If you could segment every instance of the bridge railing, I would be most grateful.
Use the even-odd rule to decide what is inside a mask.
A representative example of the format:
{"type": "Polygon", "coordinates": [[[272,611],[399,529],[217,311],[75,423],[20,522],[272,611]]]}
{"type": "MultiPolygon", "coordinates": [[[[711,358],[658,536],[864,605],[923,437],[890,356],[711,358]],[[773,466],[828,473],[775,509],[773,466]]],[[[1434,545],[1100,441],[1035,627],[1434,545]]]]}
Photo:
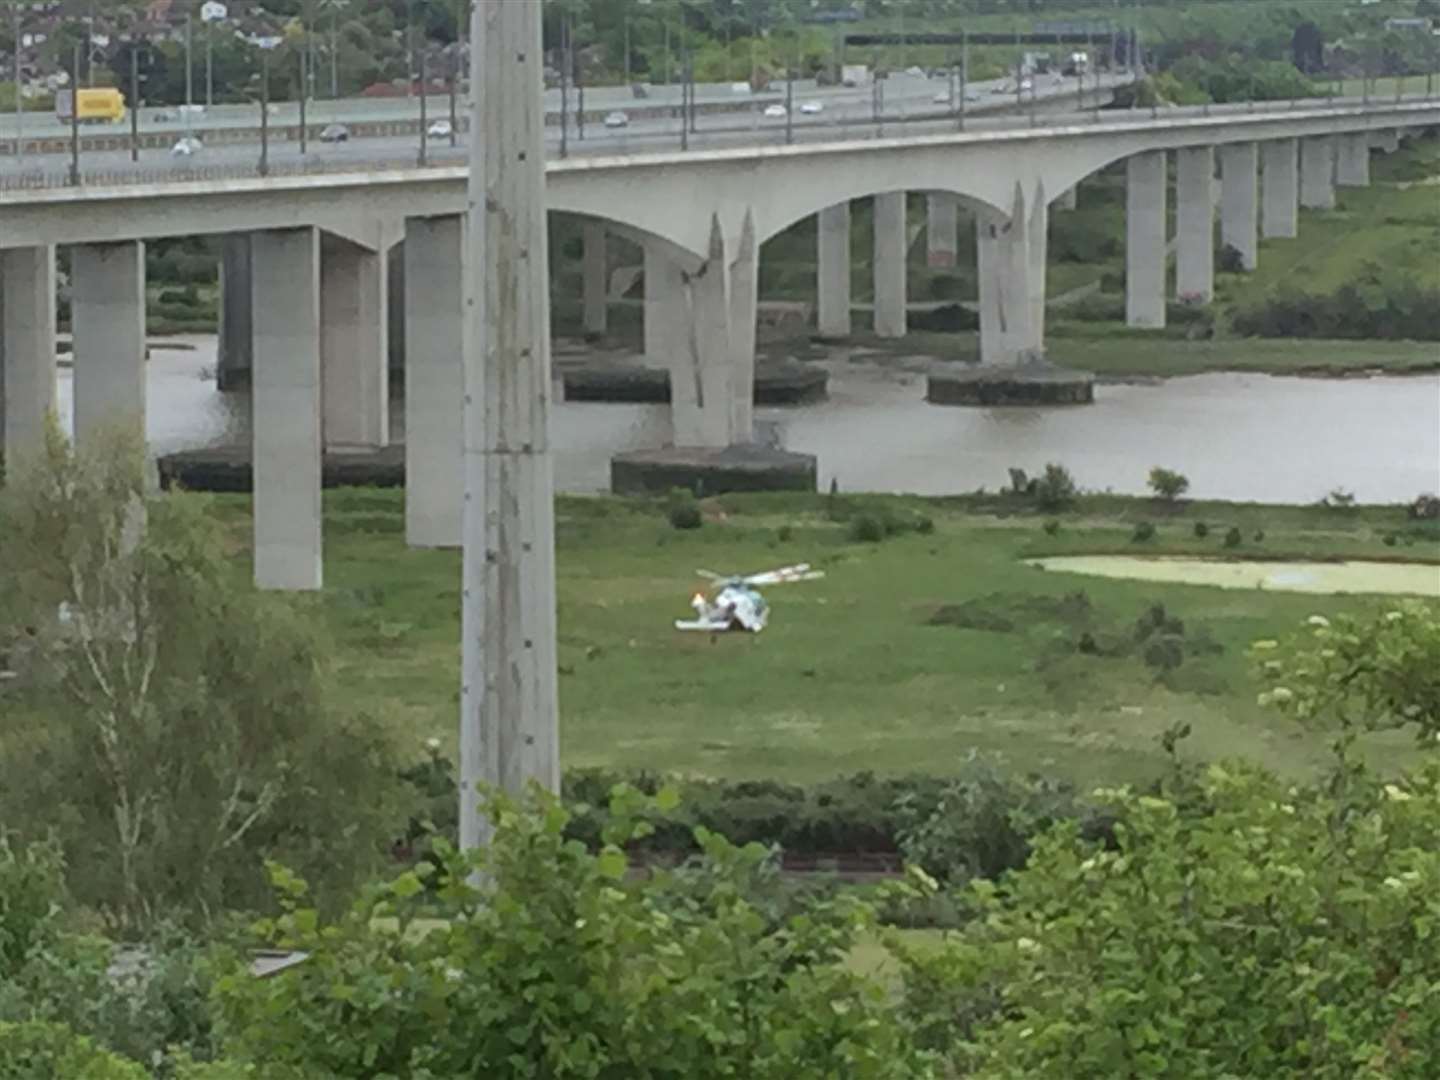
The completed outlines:
{"type": "MultiPolygon", "coordinates": [[[[1379,111],[1406,104],[1440,103],[1440,96],[1423,93],[1371,98],[1322,97],[1223,105],[1146,107],[1127,109],[1090,108],[1078,111],[999,115],[970,115],[950,109],[922,111],[899,117],[829,119],[794,125],[790,135],[795,142],[871,141],[909,133],[919,135],[944,131],[997,132],[1054,126],[1134,124],[1137,120],[1171,120],[1233,115],[1294,114],[1338,108],[1372,108],[1379,111]]],[[[181,163],[151,168],[130,166],[79,170],[81,186],[128,186],[293,176],[337,175],[402,170],[418,172],[464,164],[466,151],[437,146],[422,165],[414,152],[397,152],[388,156],[328,158],[301,160],[270,160],[263,172],[258,159],[210,165],[181,163]]],[[[692,149],[782,145],[787,141],[784,127],[711,126],[689,134],[687,144],[692,149]]],[[[69,168],[0,171],[0,192],[55,189],[73,186],[69,168]]],[[[640,152],[656,152],[656,134],[641,135],[645,145],[635,149],[626,135],[570,145],[571,155],[624,155],[640,152]]],[[[1052,107],[1062,102],[1061,94],[1037,102],[1052,107]]]]}

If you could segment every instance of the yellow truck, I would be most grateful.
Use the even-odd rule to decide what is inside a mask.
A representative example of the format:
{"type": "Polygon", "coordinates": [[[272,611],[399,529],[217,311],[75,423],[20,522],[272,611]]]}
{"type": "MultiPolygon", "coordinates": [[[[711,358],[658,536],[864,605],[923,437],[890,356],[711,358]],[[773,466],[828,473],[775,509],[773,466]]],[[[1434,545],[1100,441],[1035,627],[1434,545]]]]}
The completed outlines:
{"type": "Polygon", "coordinates": [[[125,98],[117,88],[89,88],[76,91],[62,90],[57,92],[55,99],[56,115],[61,122],[70,123],[72,116],[72,101],[78,100],[78,122],[83,123],[121,123],[127,115],[125,98]]]}

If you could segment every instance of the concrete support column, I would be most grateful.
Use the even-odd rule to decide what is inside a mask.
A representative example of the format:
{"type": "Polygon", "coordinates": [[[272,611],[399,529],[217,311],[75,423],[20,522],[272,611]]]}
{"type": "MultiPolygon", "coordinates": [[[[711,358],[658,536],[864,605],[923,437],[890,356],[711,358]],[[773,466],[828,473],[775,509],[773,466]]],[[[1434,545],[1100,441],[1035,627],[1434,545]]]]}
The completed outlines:
{"type": "Polygon", "coordinates": [[[730,404],[729,440],[731,444],[748,444],[754,441],[753,415],[758,304],[758,249],[752,213],[747,210],[740,236],[726,246],[726,271],[729,293],[729,312],[728,327],[729,343],[727,392],[730,404]]]}
{"type": "Polygon", "coordinates": [[[1176,209],[1177,261],[1176,293],[1179,299],[1207,304],[1213,299],[1214,235],[1214,155],[1211,146],[1181,148],[1177,153],[1177,205],[1176,209]]]}
{"type": "Polygon", "coordinates": [[[907,298],[906,259],[908,240],[905,192],[899,192],[874,196],[874,256],[873,263],[874,285],[874,313],[873,330],[877,336],[887,338],[904,337],[907,328],[906,307],[907,298]]]}
{"type": "Polygon", "coordinates": [[[955,266],[957,246],[957,224],[959,201],[957,195],[941,192],[927,194],[927,262],[931,268],[949,268],[955,266]]]}
{"type": "Polygon", "coordinates": [[[584,224],[582,265],[583,283],[583,332],[588,337],[597,338],[605,335],[608,325],[607,239],[605,223],[598,221],[588,221],[584,224]]]}
{"type": "Polygon", "coordinates": [[[145,382],[145,255],[142,241],[122,242],[75,246],[70,249],[74,378],[74,431],[77,445],[84,446],[107,433],[144,443],[146,407],[145,382]]]}
{"type": "Polygon", "coordinates": [[[1002,241],[1006,221],[1002,214],[985,208],[976,215],[977,264],[979,323],[979,351],[981,363],[989,365],[1000,364],[1007,361],[1004,337],[1005,320],[1004,255],[1002,241]]]}
{"type": "Polygon", "coordinates": [[[1335,139],[1330,136],[1317,136],[1302,139],[1301,148],[1300,205],[1308,209],[1333,209],[1335,205],[1335,139]]]}
{"type": "Polygon", "coordinates": [[[669,366],[671,353],[685,346],[688,321],[683,276],[679,265],[669,258],[658,244],[648,241],[644,246],[644,351],[647,362],[657,366],[669,366]]]}
{"type": "Polygon", "coordinates": [[[458,216],[407,219],[404,245],[406,301],[413,317],[407,323],[405,386],[405,494],[407,543],[415,547],[459,547],[462,542],[464,477],[463,464],[464,368],[462,360],[463,306],[463,220],[458,216]]]}
{"type": "Polygon", "coordinates": [[[1298,141],[1293,138],[1265,142],[1262,149],[1263,167],[1263,202],[1262,231],[1265,238],[1295,238],[1298,234],[1298,141]]]}
{"type": "Polygon", "coordinates": [[[388,445],[388,278],[385,255],[328,235],[321,240],[321,353],[324,447],[339,450],[372,450],[388,445]]]}
{"type": "MultiPolygon", "coordinates": [[[[1026,212],[1025,255],[1025,285],[1029,309],[1027,336],[1021,347],[1020,354],[1021,359],[1043,358],[1045,351],[1046,309],[1047,303],[1048,222],[1049,204],[1042,182],[1038,187],[1026,212]]],[[[1017,194],[1016,209],[1021,212],[1022,208],[1017,194]]]]}
{"type": "Polygon", "coordinates": [[[217,363],[217,386],[222,392],[249,386],[252,366],[252,341],[253,299],[251,293],[252,274],[250,237],[248,233],[223,235],[221,243],[220,276],[220,300],[217,363]]]}
{"type": "Polygon", "coordinates": [[[403,374],[405,366],[406,330],[407,329],[404,243],[403,239],[388,246],[386,258],[388,314],[388,362],[391,386],[403,385],[403,374]]]}
{"type": "Polygon", "coordinates": [[[0,410],[4,410],[0,430],[7,468],[14,468],[22,459],[41,450],[48,416],[55,408],[55,274],[53,245],[0,250],[0,368],[0,410]]]}
{"type": "Polygon", "coordinates": [[[257,587],[268,589],[320,589],[322,582],[321,443],[321,263],[319,234],[313,227],[289,230],[258,232],[252,238],[254,302],[263,317],[255,320],[253,386],[254,573],[257,587]]]}
{"type": "Polygon", "coordinates": [[[1167,154],[1163,150],[1140,153],[1129,158],[1127,164],[1127,218],[1126,307],[1127,325],[1139,327],[1164,327],[1166,319],[1167,154]]]}
{"type": "Polygon", "coordinates": [[[983,364],[1012,364],[1044,355],[1048,202],[1041,186],[1027,205],[1022,188],[1018,184],[1009,219],[990,209],[977,215],[977,266],[979,287],[980,355],[983,364]]]}
{"type": "Polygon", "coordinates": [[[817,328],[821,337],[842,338],[851,334],[851,220],[849,202],[844,202],[820,211],[817,226],[817,328]]]}
{"type": "Polygon", "coordinates": [[[1256,143],[1240,143],[1223,147],[1220,152],[1222,193],[1221,200],[1221,243],[1239,252],[1243,269],[1254,270],[1258,263],[1258,151],[1256,143]]]}
{"type": "Polygon", "coordinates": [[[1338,136],[1338,153],[1336,173],[1336,181],[1340,186],[1359,187],[1370,186],[1369,138],[1368,133],[1357,133],[1338,136]]]}
{"type": "Polygon", "coordinates": [[[1055,208],[1061,210],[1068,210],[1072,211],[1078,208],[1078,185],[1069,188],[1058,197],[1055,201],[1055,208]]]}

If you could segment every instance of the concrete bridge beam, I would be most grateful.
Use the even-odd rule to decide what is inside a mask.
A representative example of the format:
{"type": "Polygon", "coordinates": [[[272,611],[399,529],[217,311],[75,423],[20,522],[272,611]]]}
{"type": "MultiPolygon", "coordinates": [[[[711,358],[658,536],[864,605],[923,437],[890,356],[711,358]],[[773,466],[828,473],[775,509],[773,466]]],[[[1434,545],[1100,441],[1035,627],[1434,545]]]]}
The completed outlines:
{"type": "Polygon", "coordinates": [[[327,450],[356,451],[377,449],[388,445],[388,276],[385,253],[368,250],[343,239],[321,234],[321,356],[324,444],[327,450]]]}
{"type": "Polygon", "coordinates": [[[1314,136],[1301,141],[1300,206],[1309,209],[1329,210],[1335,208],[1335,139],[1330,136],[1314,136]]]}
{"type": "Polygon", "coordinates": [[[1337,143],[1336,183],[1341,186],[1356,187],[1367,187],[1370,183],[1370,159],[1369,139],[1366,133],[1339,135],[1337,143]]]}
{"type": "Polygon", "coordinates": [[[1262,149],[1263,167],[1263,206],[1262,227],[1264,238],[1295,238],[1298,234],[1299,176],[1298,163],[1298,141],[1294,139],[1281,139],[1265,142],[1262,149]]]}
{"type": "Polygon", "coordinates": [[[874,199],[874,256],[873,263],[874,285],[874,314],[873,329],[876,336],[884,338],[904,338],[907,328],[906,304],[907,300],[906,259],[908,244],[906,193],[902,191],[878,195],[874,199]]]}
{"type": "Polygon", "coordinates": [[[1223,147],[1220,152],[1221,178],[1221,240],[1223,245],[1239,252],[1242,268],[1249,272],[1258,266],[1258,149],[1256,143],[1239,143],[1223,147]]]}
{"type": "Polygon", "coordinates": [[[406,324],[405,410],[406,430],[405,461],[406,538],[410,547],[458,547],[462,544],[464,475],[463,451],[464,371],[462,360],[463,306],[463,219],[459,216],[408,219],[404,246],[406,303],[413,316],[406,324]]]}
{"type": "Polygon", "coordinates": [[[47,417],[55,409],[55,281],[54,246],[45,245],[0,250],[0,415],[0,438],[7,467],[13,468],[24,458],[38,452],[43,445],[47,417]]]}
{"type": "Polygon", "coordinates": [[[1078,185],[1073,185],[1058,196],[1054,203],[1054,207],[1059,210],[1063,210],[1072,211],[1077,209],[1078,203],[1078,185]]]}
{"type": "Polygon", "coordinates": [[[125,241],[107,244],[78,245],[70,249],[74,378],[74,431],[77,445],[84,446],[106,434],[122,436],[144,446],[146,407],[145,376],[145,258],[143,241],[125,241]]]}
{"type": "Polygon", "coordinates": [[[1177,205],[1176,210],[1177,256],[1176,293],[1178,298],[1188,302],[1209,303],[1213,299],[1214,235],[1214,155],[1212,146],[1186,147],[1177,151],[1177,205]]]}
{"type": "Polygon", "coordinates": [[[1163,327],[1166,321],[1167,235],[1167,154],[1164,150],[1143,152],[1128,158],[1127,165],[1126,316],[1128,325],[1138,327],[1163,327]]]}
{"type": "Polygon", "coordinates": [[[927,264],[933,268],[950,268],[955,266],[957,250],[957,224],[959,201],[955,195],[941,191],[927,194],[927,264]]]}
{"type": "Polygon", "coordinates": [[[851,222],[850,203],[846,201],[819,211],[817,227],[817,327],[822,337],[843,338],[851,334],[851,222]]]}
{"type": "Polygon", "coordinates": [[[266,313],[254,325],[252,449],[254,500],[254,571],[256,585],[262,589],[311,590],[322,588],[321,440],[322,434],[321,377],[321,258],[319,232],[313,228],[257,232],[252,236],[253,296],[256,310],[266,313]]]}
{"type": "Polygon", "coordinates": [[[603,222],[591,220],[586,222],[583,229],[582,275],[583,279],[583,332],[587,337],[596,338],[602,337],[608,329],[607,261],[607,238],[606,227],[603,222]]]}

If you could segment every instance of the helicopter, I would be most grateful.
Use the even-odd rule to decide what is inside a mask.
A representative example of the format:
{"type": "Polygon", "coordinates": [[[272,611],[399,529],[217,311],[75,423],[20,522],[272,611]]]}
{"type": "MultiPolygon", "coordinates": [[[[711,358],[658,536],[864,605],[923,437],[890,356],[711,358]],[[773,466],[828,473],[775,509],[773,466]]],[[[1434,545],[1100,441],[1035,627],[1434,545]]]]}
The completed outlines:
{"type": "Polygon", "coordinates": [[[769,606],[755,586],[788,583],[825,577],[823,571],[812,571],[809,564],[799,564],[745,576],[719,574],[705,570],[697,570],[698,575],[709,580],[715,596],[708,600],[703,592],[697,592],[690,602],[697,615],[695,620],[675,620],[676,630],[705,632],[738,631],[757,633],[763,630],[768,620],[769,606]]]}

